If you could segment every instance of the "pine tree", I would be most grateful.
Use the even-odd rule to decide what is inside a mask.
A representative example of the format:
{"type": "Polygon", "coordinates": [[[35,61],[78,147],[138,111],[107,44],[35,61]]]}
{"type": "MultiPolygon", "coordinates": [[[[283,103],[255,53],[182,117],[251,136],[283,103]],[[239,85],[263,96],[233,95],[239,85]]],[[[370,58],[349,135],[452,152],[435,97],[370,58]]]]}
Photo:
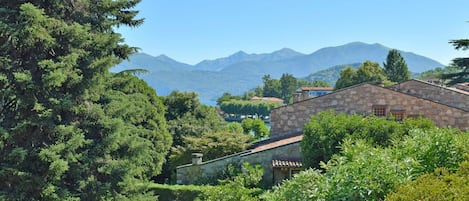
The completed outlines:
{"type": "Polygon", "coordinates": [[[406,63],[404,59],[398,51],[394,49],[393,49],[389,51],[385,64],[384,62],[383,64],[384,68],[384,71],[389,80],[393,82],[401,82],[412,79],[406,63]]]}
{"type": "Polygon", "coordinates": [[[162,163],[171,143],[164,118],[164,108],[154,91],[145,84],[128,75],[111,75],[108,70],[137,49],[125,45],[120,34],[114,32],[115,27],[124,25],[137,26],[144,21],[135,18],[137,11],[131,10],[140,0],[80,0],[12,1],[0,0],[0,199],[12,200],[53,200],[150,199],[144,187],[150,177],[160,172],[162,163]]]}
{"type": "MultiPolygon", "coordinates": [[[[451,85],[464,82],[469,82],[469,57],[464,57],[462,58],[457,58],[453,59],[451,67],[455,69],[456,69],[457,72],[444,73],[442,76],[443,79],[449,79],[449,83],[447,84],[451,85]]],[[[457,40],[453,40],[449,42],[454,46],[456,50],[468,50],[469,48],[469,39],[461,39],[457,40]]]]}

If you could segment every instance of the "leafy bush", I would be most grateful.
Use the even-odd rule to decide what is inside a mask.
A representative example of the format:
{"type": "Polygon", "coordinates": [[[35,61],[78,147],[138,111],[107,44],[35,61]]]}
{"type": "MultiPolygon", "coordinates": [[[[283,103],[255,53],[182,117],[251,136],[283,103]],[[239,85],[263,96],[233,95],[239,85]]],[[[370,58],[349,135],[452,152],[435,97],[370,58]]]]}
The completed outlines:
{"type": "Polygon", "coordinates": [[[241,125],[245,134],[253,133],[256,139],[260,139],[268,136],[269,134],[269,130],[267,126],[265,124],[263,120],[259,119],[254,119],[246,118],[248,119],[244,119],[241,123],[241,125]]]}
{"type": "Polygon", "coordinates": [[[435,128],[428,130],[413,130],[406,136],[399,140],[392,140],[388,147],[377,146],[369,141],[346,138],[340,147],[340,152],[332,156],[328,163],[321,163],[324,173],[313,169],[297,174],[292,180],[286,181],[261,197],[267,200],[383,200],[386,195],[395,189],[397,184],[404,184],[409,182],[420,175],[434,171],[439,168],[445,168],[449,171],[454,170],[463,159],[463,155],[469,151],[467,143],[469,139],[469,133],[456,134],[456,130],[435,128]]]}
{"type": "Polygon", "coordinates": [[[185,201],[190,201],[195,200],[198,196],[203,194],[203,193],[206,189],[210,188],[209,186],[205,186],[185,185],[177,185],[157,184],[151,184],[149,187],[150,190],[154,191],[155,194],[158,195],[158,200],[161,201],[172,201],[176,200],[185,201]]]}
{"type": "Polygon", "coordinates": [[[304,130],[304,137],[301,144],[303,158],[306,166],[311,167],[319,167],[319,162],[324,161],[328,161],[332,155],[339,152],[339,145],[346,139],[358,140],[361,139],[369,142],[374,145],[385,146],[391,145],[393,140],[398,140],[407,135],[414,129],[430,129],[435,127],[431,120],[420,118],[410,118],[405,120],[401,123],[384,118],[372,117],[365,117],[356,114],[352,115],[347,115],[343,113],[337,114],[332,110],[327,111],[323,111],[312,117],[310,122],[305,125],[304,130]]]}
{"type": "Polygon", "coordinates": [[[460,200],[469,200],[469,161],[465,161],[460,164],[458,171],[455,173],[450,173],[449,169],[439,168],[432,173],[422,175],[412,182],[397,187],[396,191],[389,194],[385,199],[389,201],[402,201],[425,200],[431,201],[460,200]]]}
{"type": "Polygon", "coordinates": [[[252,166],[247,163],[243,163],[241,171],[239,174],[231,178],[220,181],[220,185],[210,188],[206,189],[201,197],[202,200],[211,201],[217,201],[221,200],[232,201],[255,201],[259,199],[258,196],[264,191],[257,186],[262,178],[264,171],[260,165],[252,166]]]}

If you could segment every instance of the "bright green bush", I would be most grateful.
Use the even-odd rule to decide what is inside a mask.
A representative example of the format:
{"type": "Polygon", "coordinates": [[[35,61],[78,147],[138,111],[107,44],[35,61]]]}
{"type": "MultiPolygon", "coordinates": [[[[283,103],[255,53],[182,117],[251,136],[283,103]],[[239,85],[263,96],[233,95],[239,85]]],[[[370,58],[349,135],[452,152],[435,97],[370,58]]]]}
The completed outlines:
{"type": "Polygon", "coordinates": [[[347,115],[343,113],[337,114],[332,110],[320,112],[311,118],[311,121],[306,124],[304,128],[304,137],[301,144],[303,158],[306,166],[311,167],[319,167],[319,162],[324,161],[328,161],[332,155],[339,152],[338,146],[342,143],[344,139],[350,139],[357,140],[361,139],[369,142],[375,145],[384,146],[389,146],[393,140],[397,140],[407,135],[411,130],[419,128],[424,129],[434,128],[433,123],[429,120],[420,118],[416,119],[408,119],[401,123],[384,118],[372,117],[365,117],[356,114],[352,115],[347,115]]]}
{"type": "MultiPolygon", "coordinates": [[[[328,162],[320,164],[325,173],[320,174],[319,170],[308,170],[298,174],[292,179],[281,184],[262,196],[265,200],[383,200],[387,194],[393,191],[398,184],[405,184],[425,173],[433,172],[439,168],[445,168],[449,171],[457,169],[458,165],[463,159],[463,155],[468,152],[469,133],[459,133],[455,130],[434,128],[429,130],[422,130],[418,129],[409,131],[409,135],[397,140],[392,140],[388,147],[378,146],[369,141],[346,138],[339,147],[339,153],[332,156],[328,162]]],[[[468,170],[464,170],[467,175],[468,170]]]]}
{"type": "Polygon", "coordinates": [[[439,168],[432,173],[422,175],[412,182],[397,187],[396,191],[389,194],[385,199],[389,201],[410,201],[417,200],[436,201],[469,200],[469,161],[465,161],[460,164],[458,171],[455,173],[450,173],[449,169],[439,168]]]}

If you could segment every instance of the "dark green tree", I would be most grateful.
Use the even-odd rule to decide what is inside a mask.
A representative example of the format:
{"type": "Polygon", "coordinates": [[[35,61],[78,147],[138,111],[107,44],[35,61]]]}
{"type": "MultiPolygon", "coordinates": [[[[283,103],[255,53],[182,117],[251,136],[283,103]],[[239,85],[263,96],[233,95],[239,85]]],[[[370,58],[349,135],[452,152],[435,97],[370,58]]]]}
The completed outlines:
{"type": "MultiPolygon", "coordinates": [[[[226,131],[228,129],[226,121],[218,114],[214,107],[207,106],[200,103],[197,93],[191,92],[184,92],[174,91],[166,97],[163,97],[163,101],[167,109],[166,112],[166,117],[168,121],[168,129],[173,138],[173,142],[171,146],[171,150],[175,150],[176,147],[187,147],[185,139],[190,137],[201,138],[207,133],[217,133],[226,131]]],[[[184,164],[188,162],[183,160],[169,160],[172,155],[177,154],[173,152],[167,155],[168,162],[163,166],[163,173],[157,176],[155,180],[160,183],[166,182],[170,180],[171,176],[174,172],[176,166],[184,164]]]]}
{"type": "Polygon", "coordinates": [[[284,75],[283,73],[280,79],[281,92],[281,96],[280,98],[284,100],[285,103],[289,103],[293,93],[294,93],[297,88],[297,79],[290,74],[286,73],[284,75]]]}
{"type": "Polygon", "coordinates": [[[107,70],[135,52],[135,48],[125,45],[121,36],[113,30],[119,26],[137,26],[144,21],[135,18],[137,11],[131,9],[140,1],[136,0],[102,1],[0,1],[0,95],[2,99],[0,106],[0,199],[13,200],[134,200],[156,199],[146,192],[145,185],[150,177],[159,173],[164,160],[161,156],[167,152],[171,139],[167,131],[163,114],[164,108],[154,91],[141,81],[129,75],[111,76],[107,70]]]}
{"type": "MultiPolygon", "coordinates": [[[[446,73],[442,75],[443,80],[444,79],[448,79],[449,80],[448,84],[451,85],[458,83],[467,82],[469,82],[469,57],[465,57],[461,58],[457,58],[453,59],[451,67],[452,66],[458,71],[456,72],[446,73]]],[[[468,50],[469,48],[469,39],[461,39],[457,40],[451,40],[450,43],[454,46],[456,50],[468,50]]]]}
{"type": "Polygon", "coordinates": [[[409,71],[406,63],[404,59],[401,55],[398,50],[393,49],[389,51],[385,64],[384,62],[383,64],[384,68],[384,72],[388,79],[393,82],[402,82],[411,79],[411,75],[409,71]]]}
{"type": "Polygon", "coordinates": [[[280,80],[274,79],[271,78],[270,75],[266,75],[262,78],[264,84],[262,92],[264,97],[274,97],[281,98],[282,94],[281,84],[280,80]]]}

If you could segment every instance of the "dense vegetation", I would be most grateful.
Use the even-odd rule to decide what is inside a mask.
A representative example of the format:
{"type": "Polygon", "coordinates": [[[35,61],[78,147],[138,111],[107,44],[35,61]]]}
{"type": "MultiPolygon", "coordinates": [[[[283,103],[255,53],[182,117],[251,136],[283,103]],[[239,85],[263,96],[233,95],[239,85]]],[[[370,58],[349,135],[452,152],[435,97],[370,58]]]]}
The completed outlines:
{"type": "MultiPolygon", "coordinates": [[[[395,190],[398,185],[405,185],[398,188],[397,192],[391,194],[390,197],[409,196],[412,189],[410,184],[414,179],[419,178],[413,183],[418,184],[427,178],[420,179],[420,175],[433,172],[439,168],[443,168],[450,176],[458,169],[459,165],[464,159],[463,155],[469,153],[469,147],[466,143],[469,139],[469,133],[464,133],[451,129],[436,128],[422,120],[402,124],[403,129],[398,129],[398,125],[384,121],[376,121],[371,118],[373,125],[368,125],[359,121],[367,121],[371,119],[354,116],[349,117],[342,115],[335,116],[328,111],[319,115],[327,120],[316,117],[305,127],[304,145],[313,137],[317,135],[325,137],[324,130],[316,129],[319,121],[322,128],[326,127],[335,133],[329,140],[323,140],[331,145],[312,148],[318,150],[328,150],[332,154],[329,159],[320,163],[320,169],[310,169],[296,175],[293,179],[286,181],[262,196],[267,200],[383,200],[387,195],[395,190]],[[388,137],[376,139],[369,131],[385,134],[388,137]],[[355,129],[355,131],[344,135],[338,135],[345,129],[355,129]],[[373,128],[386,128],[384,133],[373,128]],[[345,120],[345,126],[336,123],[345,120]],[[337,148],[332,144],[338,144],[337,148]]],[[[464,189],[467,184],[461,183],[461,176],[453,179],[459,186],[441,190],[447,192],[460,189],[464,189]]],[[[312,160],[314,164],[318,159],[310,158],[306,152],[305,161],[312,160]]],[[[422,192],[422,187],[418,187],[414,192],[422,192]]],[[[460,170],[456,175],[461,175],[460,170]]]]}
{"type": "Polygon", "coordinates": [[[0,124],[0,199],[13,200],[98,200],[105,199],[124,200],[155,199],[147,190],[146,185],[152,176],[159,174],[172,138],[167,131],[162,102],[145,82],[126,74],[110,74],[107,70],[136,51],[123,43],[123,38],[112,30],[118,26],[137,26],[144,21],[135,18],[138,12],[131,9],[140,1],[136,0],[108,1],[83,1],[72,1],[2,1],[0,12],[0,94],[2,98],[0,124]]]}
{"type": "Polygon", "coordinates": [[[274,108],[281,106],[282,104],[277,102],[259,101],[236,100],[232,100],[228,101],[225,101],[220,104],[220,109],[224,112],[228,114],[238,115],[253,115],[261,117],[266,117],[270,115],[270,111],[274,108]]]}
{"type": "Polygon", "coordinates": [[[229,125],[218,113],[215,108],[201,104],[196,93],[192,92],[186,92],[174,91],[169,95],[164,97],[163,102],[166,107],[165,117],[167,121],[168,129],[173,138],[173,142],[171,145],[171,151],[166,157],[167,161],[163,168],[163,173],[159,175],[155,178],[158,183],[175,183],[174,172],[177,166],[190,163],[191,159],[191,154],[195,152],[204,154],[204,160],[209,160],[213,159],[245,150],[254,139],[252,135],[243,134],[243,130],[242,126],[229,125]]]}

